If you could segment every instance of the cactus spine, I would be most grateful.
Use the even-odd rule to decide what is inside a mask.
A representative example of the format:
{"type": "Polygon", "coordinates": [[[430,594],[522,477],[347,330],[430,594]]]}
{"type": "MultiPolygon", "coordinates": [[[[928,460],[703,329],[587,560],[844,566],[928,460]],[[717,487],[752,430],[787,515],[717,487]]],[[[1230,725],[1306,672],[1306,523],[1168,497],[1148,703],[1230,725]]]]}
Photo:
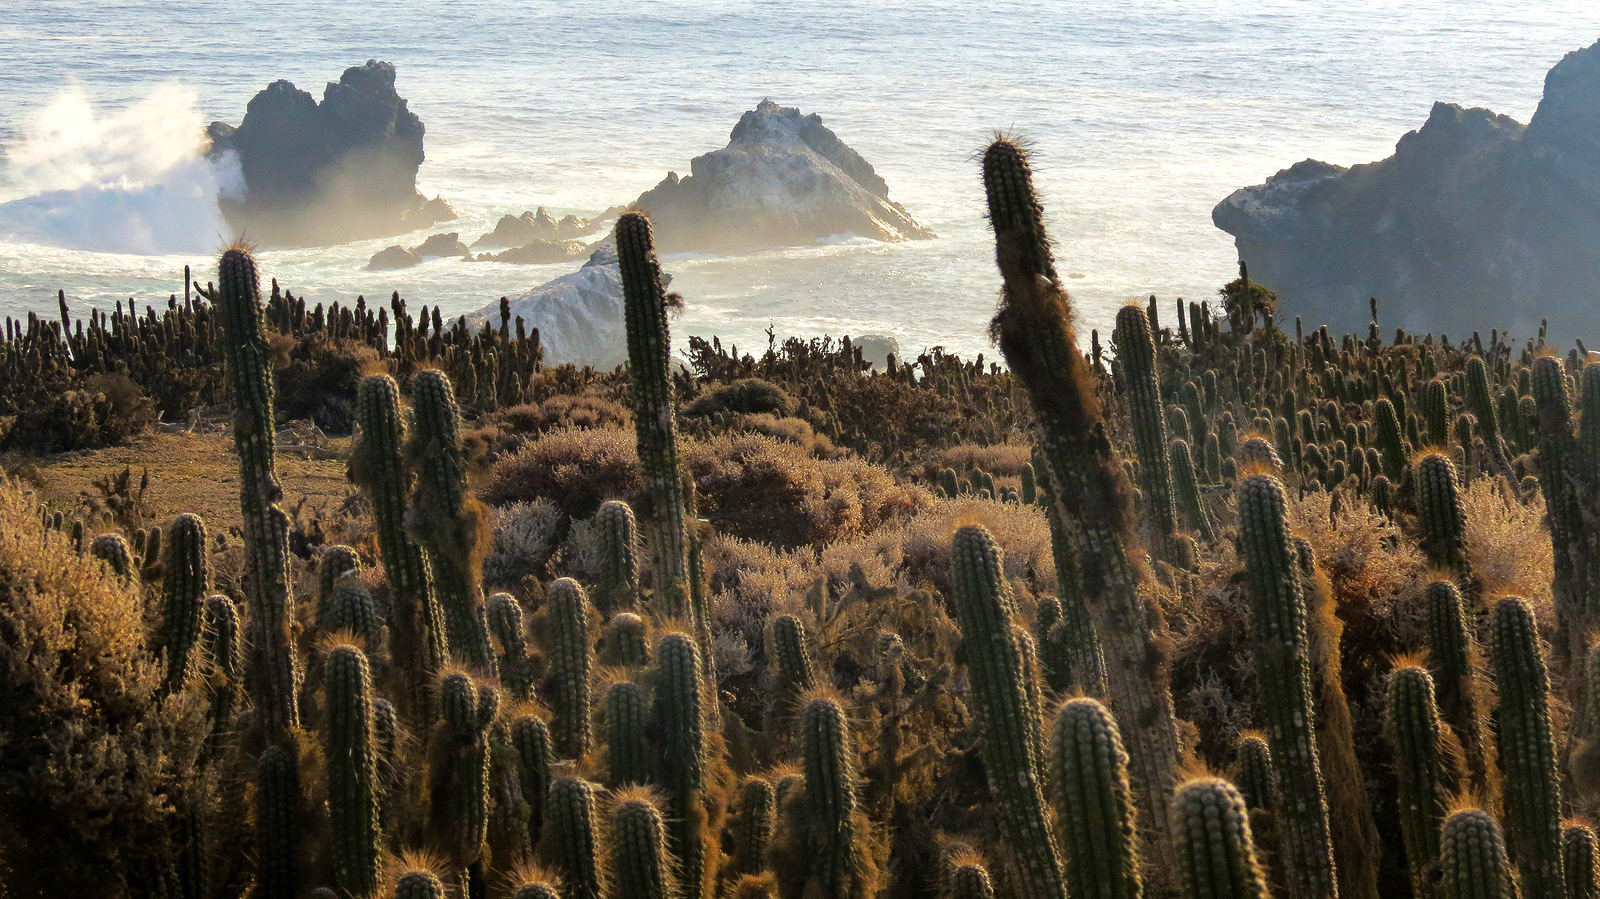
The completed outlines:
{"type": "Polygon", "coordinates": [[[592,667],[592,651],[589,638],[589,604],[582,587],[569,577],[551,583],[547,598],[549,613],[549,644],[547,648],[549,665],[548,692],[553,714],[552,729],[555,749],[563,758],[581,759],[589,750],[591,741],[590,718],[590,674],[592,667]]]}
{"type": "MultiPolygon", "coordinates": [[[[1440,838],[1441,850],[1440,863],[1441,867],[1440,892],[1442,899],[1517,899],[1518,893],[1500,827],[1488,813],[1480,809],[1470,808],[1455,812],[1445,821],[1440,838]]],[[[1552,894],[1529,892],[1528,899],[1537,895],[1559,897],[1560,893],[1552,894]]]]}
{"type": "Polygon", "coordinates": [[[202,602],[209,589],[209,571],[206,558],[206,534],[203,521],[197,516],[183,513],[173,524],[171,538],[168,542],[167,570],[163,580],[163,618],[161,637],[166,652],[167,670],[164,686],[169,690],[180,689],[189,679],[196,667],[197,660],[194,648],[202,633],[202,602]]]}
{"type": "Polygon", "coordinates": [[[1565,888],[1561,851],[1561,802],[1559,778],[1548,708],[1548,679],[1534,616],[1523,600],[1511,596],[1496,602],[1490,622],[1491,652],[1499,693],[1497,746],[1504,777],[1503,793],[1510,847],[1529,896],[1561,896],[1565,888]]]}
{"type": "Polygon", "coordinates": [[[1126,770],[1127,756],[1115,721],[1107,710],[1094,699],[1080,698],[1067,701],[1057,715],[1052,736],[1052,780],[1058,819],[1062,827],[1068,895],[1088,899],[1139,899],[1143,894],[1135,822],[1126,770]]]}
{"type": "Polygon", "coordinates": [[[1176,792],[1173,803],[1173,836],[1183,899],[1269,899],[1265,879],[1257,859],[1247,809],[1238,791],[1226,781],[1216,778],[1201,778],[1187,781],[1176,792]]]}
{"type": "Polygon", "coordinates": [[[417,373],[412,383],[416,427],[407,451],[418,474],[413,492],[414,536],[427,548],[451,653],[458,659],[482,674],[493,676],[497,673],[488,633],[480,569],[488,529],[485,511],[466,489],[466,457],[459,438],[460,412],[450,380],[440,371],[426,370],[417,373]]]}
{"type": "Polygon", "coordinates": [[[660,611],[664,617],[683,617],[689,614],[689,534],[691,500],[682,477],[676,441],[676,421],[669,366],[670,344],[663,279],[655,253],[649,220],[642,213],[630,212],[620,216],[614,229],[622,282],[639,458],[649,500],[645,516],[650,534],[658,601],[664,604],[660,611]]]}
{"type": "Polygon", "coordinates": [[[370,669],[366,657],[358,647],[349,644],[332,647],[324,662],[327,699],[327,735],[326,750],[332,857],[335,883],[349,896],[368,897],[376,889],[380,857],[379,792],[377,781],[377,758],[373,738],[373,716],[370,669]]]}
{"type": "MultiPolygon", "coordinates": [[[[1119,720],[1139,722],[1141,738],[1130,749],[1130,768],[1144,830],[1164,834],[1180,757],[1172,701],[1167,682],[1166,627],[1159,608],[1146,603],[1137,589],[1144,572],[1126,553],[1132,542],[1128,484],[1106,433],[1090,366],[1078,349],[1069,300],[1054,267],[1025,152],[1004,138],[989,146],[983,164],[990,219],[996,238],[997,260],[1005,285],[1002,306],[990,327],[1007,361],[1025,387],[1032,404],[1056,509],[1077,560],[1084,598],[1105,653],[1110,707],[1119,720]]],[[[1171,847],[1159,840],[1152,845],[1150,863],[1153,871],[1172,871],[1171,847]]]]}
{"type": "Polygon", "coordinates": [[[1064,897],[1066,889],[1052,827],[1044,805],[1040,710],[1026,680],[1028,670],[1035,667],[1030,646],[1021,642],[1011,619],[1012,600],[1004,578],[1000,549],[984,527],[968,525],[957,530],[952,547],[953,598],[975,700],[974,705],[983,726],[981,748],[990,786],[1000,804],[1002,829],[1017,857],[1022,892],[1027,896],[1064,897]]]}
{"type": "Polygon", "coordinates": [[[426,551],[406,533],[404,523],[410,481],[402,458],[406,437],[397,384],[387,374],[364,377],[358,389],[356,411],[362,437],[351,453],[350,475],[372,503],[381,558],[392,595],[393,615],[391,644],[396,666],[408,679],[412,706],[423,709],[426,689],[450,656],[450,649],[426,551]]]}
{"type": "Polygon", "coordinates": [[[1281,484],[1273,476],[1257,475],[1247,478],[1239,487],[1239,551],[1245,564],[1263,716],[1281,791],[1287,858],[1291,863],[1296,896],[1312,899],[1338,896],[1325,795],[1313,725],[1316,718],[1313,700],[1306,606],[1295,552],[1287,532],[1286,505],[1281,484]]]}
{"type": "Polygon", "coordinates": [[[232,247],[220,257],[216,303],[223,323],[227,368],[234,395],[234,444],[239,457],[242,524],[245,552],[245,590],[251,606],[249,648],[255,706],[268,737],[275,740],[299,724],[297,697],[300,676],[293,641],[294,602],[291,590],[288,540],[289,520],[279,504],[283,494],[275,469],[274,380],[264,328],[257,265],[248,251],[232,247]]]}

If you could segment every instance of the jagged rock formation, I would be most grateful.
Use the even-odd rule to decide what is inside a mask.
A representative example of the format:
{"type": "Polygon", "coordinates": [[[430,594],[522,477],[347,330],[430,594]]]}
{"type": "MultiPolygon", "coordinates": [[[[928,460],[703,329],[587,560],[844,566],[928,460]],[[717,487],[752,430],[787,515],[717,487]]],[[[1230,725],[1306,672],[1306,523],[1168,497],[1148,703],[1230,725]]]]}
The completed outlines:
{"type": "Polygon", "coordinates": [[[402,233],[455,217],[443,199],[426,200],[416,188],[416,174],[423,160],[424,125],[395,90],[395,67],[389,63],[370,60],[364,65],[347,69],[337,83],[328,83],[321,103],[286,80],[275,81],[252,99],[238,128],[216,121],[207,128],[212,155],[237,154],[247,191],[242,199],[224,198],[218,202],[232,227],[269,244],[322,245],[402,233]]]}
{"type": "MultiPolygon", "coordinates": [[[[585,264],[577,271],[557,278],[509,301],[512,319],[521,316],[529,329],[538,328],[546,364],[591,365],[598,369],[610,369],[626,361],[627,353],[620,268],[614,245],[608,242],[599,245],[585,264]]],[[[480,323],[486,320],[498,322],[498,301],[478,311],[472,318],[480,323]]]]}
{"type": "Polygon", "coordinates": [[[475,248],[519,248],[536,241],[571,241],[598,231],[603,222],[614,219],[620,210],[613,207],[592,220],[569,214],[557,220],[541,206],[534,212],[525,212],[518,216],[506,215],[501,218],[492,232],[484,235],[471,245],[475,248]]]}
{"type": "Polygon", "coordinates": [[[725,148],[693,158],[689,176],[680,178],[675,172],[638,198],[635,205],[651,216],[658,248],[668,251],[721,251],[811,244],[830,235],[853,234],[887,241],[931,238],[933,233],[916,222],[902,206],[888,199],[887,186],[869,163],[822,124],[820,117],[765,100],[741,117],[725,148]]]}
{"type": "Polygon", "coordinates": [[[1526,337],[1547,317],[1553,333],[1584,338],[1600,330],[1600,185],[1600,45],[1569,53],[1547,74],[1543,98],[1527,127],[1493,112],[1437,102],[1423,127],[1402,137],[1392,158],[1348,168],[1308,159],[1274,175],[1264,184],[1238,190],[1213,209],[1214,224],[1233,235],[1253,278],[1278,292],[1284,311],[1341,329],[1359,329],[1368,318],[1367,297],[1378,296],[1385,326],[1449,332],[1465,329],[1465,322],[1496,325],[1526,337]]]}
{"type": "Polygon", "coordinates": [[[534,239],[523,245],[494,254],[481,253],[476,256],[476,261],[490,261],[527,264],[548,264],[581,257],[590,251],[590,248],[576,241],[568,240],[552,240],[534,239]]]}
{"type": "Polygon", "coordinates": [[[470,251],[461,240],[458,231],[431,235],[422,244],[408,249],[399,245],[390,246],[372,256],[366,268],[370,271],[399,269],[414,266],[431,257],[453,257],[471,259],[470,251]]]}

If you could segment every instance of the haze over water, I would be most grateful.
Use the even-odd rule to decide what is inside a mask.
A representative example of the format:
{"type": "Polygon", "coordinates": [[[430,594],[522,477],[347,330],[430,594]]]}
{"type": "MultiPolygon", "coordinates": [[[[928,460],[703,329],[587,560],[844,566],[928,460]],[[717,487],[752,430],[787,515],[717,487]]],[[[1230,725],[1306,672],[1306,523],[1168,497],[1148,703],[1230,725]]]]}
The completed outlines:
{"type": "Polygon", "coordinates": [[[663,262],[689,306],[675,333],[719,336],[756,351],[769,324],[781,335],[888,333],[909,353],[934,345],[994,356],[984,332],[998,289],[975,155],[997,129],[1030,138],[1059,260],[1086,327],[1106,327],[1120,304],[1146,296],[1207,298],[1236,273],[1231,239],[1210,225],[1210,208],[1225,195],[1308,156],[1346,165],[1380,159],[1442,99],[1529,119],[1553,63],[1600,36],[1600,5],[1587,0],[1530,3],[1354,0],[1340,3],[1122,2],[1079,0],[1070,3],[860,2],[459,3],[426,5],[409,2],[226,4],[157,0],[116,3],[43,0],[7,5],[0,30],[0,204],[0,254],[0,315],[54,314],[57,287],[81,310],[133,296],[143,305],[178,291],[185,262],[204,277],[227,238],[214,212],[215,177],[189,155],[195,129],[216,118],[238,125],[250,96],[280,77],[320,97],[324,83],[371,57],[396,63],[399,90],[428,128],[420,188],[451,200],[462,218],[418,234],[327,249],[263,251],[266,273],[312,300],[386,299],[391,291],[454,316],[576,268],[435,260],[402,272],[361,271],[375,250],[453,229],[470,243],[503,215],[543,205],[557,216],[625,203],[698,154],[722,147],[739,115],[765,97],[814,113],[877,168],[895,198],[940,239],[893,245],[858,242],[732,257],[670,256],[663,262]],[[155,255],[102,252],[106,248],[158,250],[155,255]]]}

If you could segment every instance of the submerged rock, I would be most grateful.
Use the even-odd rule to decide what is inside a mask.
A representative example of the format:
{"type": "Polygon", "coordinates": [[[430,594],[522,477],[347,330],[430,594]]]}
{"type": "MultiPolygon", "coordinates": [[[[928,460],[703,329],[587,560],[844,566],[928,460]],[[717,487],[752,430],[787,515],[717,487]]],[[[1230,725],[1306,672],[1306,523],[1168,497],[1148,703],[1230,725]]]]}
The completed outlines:
{"type": "Polygon", "coordinates": [[[812,244],[832,235],[854,235],[888,241],[934,237],[897,203],[888,199],[887,185],[868,162],[823,125],[820,118],[764,99],[755,110],[746,112],[734,128],[727,147],[692,159],[690,175],[680,178],[675,172],[638,198],[635,205],[651,216],[658,248],[668,251],[717,251],[812,244]]]}
{"type": "Polygon", "coordinates": [[[1213,209],[1214,224],[1233,236],[1252,278],[1278,292],[1282,311],[1342,330],[1359,330],[1368,319],[1368,297],[1377,296],[1383,325],[1454,333],[1471,321],[1529,336],[1546,317],[1554,334],[1585,337],[1600,329],[1600,196],[1600,43],[1569,54],[1547,74],[1543,98],[1528,126],[1489,111],[1436,102],[1425,125],[1401,138],[1393,157],[1348,168],[1308,159],[1274,175],[1264,184],[1238,190],[1213,209]]]}
{"type": "Polygon", "coordinates": [[[327,84],[321,103],[285,79],[274,82],[250,100],[245,117],[237,129],[219,121],[207,127],[211,156],[237,155],[247,191],[242,198],[223,198],[219,203],[231,226],[270,244],[323,245],[402,233],[455,217],[448,204],[439,197],[428,201],[416,188],[416,174],[423,160],[424,125],[395,90],[395,68],[391,63],[369,60],[365,65],[348,68],[337,83],[327,84]]]}
{"type": "MultiPolygon", "coordinates": [[[[546,363],[555,365],[567,363],[610,369],[627,361],[627,351],[620,270],[614,247],[607,243],[598,246],[584,265],[577,271],[557,278],[520,296],[509,299],[512,320],[520,316],[528,329],[538,329],[546,363]]],[[[472,316],[480,323],[489,319],[498,322],[499,306],[497,300],[472,316]]]]}

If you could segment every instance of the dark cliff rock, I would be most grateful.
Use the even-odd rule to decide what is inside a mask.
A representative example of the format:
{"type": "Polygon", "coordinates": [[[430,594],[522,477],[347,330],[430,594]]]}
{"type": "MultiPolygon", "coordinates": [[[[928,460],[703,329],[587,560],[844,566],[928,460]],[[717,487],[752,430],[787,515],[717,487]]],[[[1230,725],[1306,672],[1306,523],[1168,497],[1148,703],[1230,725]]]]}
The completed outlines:
{"type": "Polygon", "coordinates": [[[398,234],[454,217],[443,199],[426,200],[416,189],[416,174],[424,158],[424,125],[395,91],[395,69],[391,63],[372,61],[346,70],[338,82],[327,84],[321,103],[286,80],[275,81],[251,100],[242,123],[236,128],[217,121],[207,128],[213,156],[237,154],[248,192],[243,199],[224,199],[220,205],[230,224],[255,239],[274,244],[317,245],[398,234]]]}
{"type": "Polygon", "coordinates": [[[1360,329],[1367,320],[1367,297],[1378,296],[1385,327],[1452,332],[1468,327],[1498,326],[1528,337],[1545,317],[1557,336],[1593,337],[1600,327],[1600,111],[1600,45],[1569,54],[1547,74],[1544,97],[1527,127],[1496,113],[1437,102],[1424,126],[1402,137],[1391,158],[1346,168],[1308,159],[1278,173],[1264,184],[1238,190],[1213,209],[1213,222],[1232,236],[1254,279],[1278,292],[1283,312],[1342,329],[1360,329]]]}
{"type": "Polygon", "coordinates": [[[694,158],[687,178],[671,172],[658,186],[640,195],[635,205],[650,215],[659,247],[668,251],[697,250],[714,251],[811,244],[830,235],[851,234],[887,241],[933,237],[902,206],[888,199],[886,184],[869,163],[822,124],[820,117],[763,100],[756,109],[745,113],[735,127],[725,148],[694,158]]]}

